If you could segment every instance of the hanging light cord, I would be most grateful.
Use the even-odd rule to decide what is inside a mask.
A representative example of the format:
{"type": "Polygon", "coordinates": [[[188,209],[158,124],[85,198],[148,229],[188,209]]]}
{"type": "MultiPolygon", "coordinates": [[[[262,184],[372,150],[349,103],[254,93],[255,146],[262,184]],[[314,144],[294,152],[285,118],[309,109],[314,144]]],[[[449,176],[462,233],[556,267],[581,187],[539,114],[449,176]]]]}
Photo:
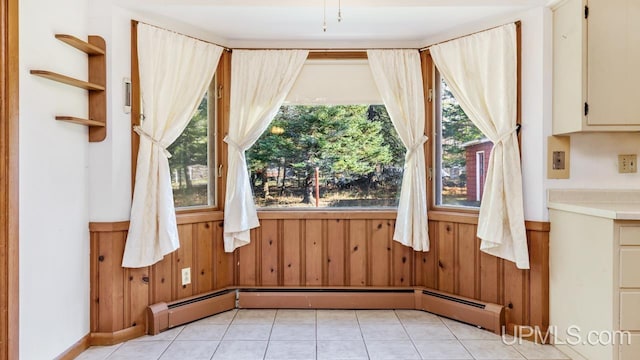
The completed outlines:
{"type": "Polygon", "coordinates": [[[323,27],[323,32],[325,32],[327,31],[326,14],[326,0],[324,0],[324,5],[323,20],[323,24],[322,29],[323,27]]]}
{"type": "MultiPolygon", "coordinates": [[[[322,26],[323,32],[327,32],[326,10],[327,12],[327,0],[323,0],[323,24],[322,26]]],[[[339,22],[343,21],[342,20],[341,1],[342,0],[338,0],[338,8],[337,21],[339,22]]]]}

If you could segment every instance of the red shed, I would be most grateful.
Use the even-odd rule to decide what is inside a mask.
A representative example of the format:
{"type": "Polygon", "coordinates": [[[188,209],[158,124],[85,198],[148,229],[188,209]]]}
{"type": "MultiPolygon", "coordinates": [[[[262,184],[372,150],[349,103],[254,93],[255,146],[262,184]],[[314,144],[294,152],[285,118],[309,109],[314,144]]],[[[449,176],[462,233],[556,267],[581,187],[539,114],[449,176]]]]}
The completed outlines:
{"type": "Polygon", "coordinates": [[[490,154],[493,147],[493,143],[489,139],[485,138],[484,139],[476,140],[461,144],[465,148],[466,160],[466,169],[467,179],[466,183],[467,197],[467,201],[480,201],[484,191],[484,186],[486,178],[486,172],[488,168],[490,154]]]}

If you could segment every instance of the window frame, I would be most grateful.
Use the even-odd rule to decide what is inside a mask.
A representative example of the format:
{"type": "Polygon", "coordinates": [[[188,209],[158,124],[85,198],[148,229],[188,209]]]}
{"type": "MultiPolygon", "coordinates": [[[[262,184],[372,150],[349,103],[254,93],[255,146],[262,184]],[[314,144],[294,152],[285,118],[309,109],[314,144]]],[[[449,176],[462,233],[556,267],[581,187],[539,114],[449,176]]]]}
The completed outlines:
{"type": "MultiPolygon", "coordinates": [[[[293,207],[289,208],[279,207],[260,207],[255,204],[260,220],[265,216],[269,217],[278,214],[288,214],[296,212],[303,214],[312,214],[308,216],[301,215],[302,218],[314,218],[314,214],[324,213],[341,214],[346,214],[340,219],[347,219],[352,218],[347,214],[353,214],[357,215],[365,213],[375,214],[384,213],[397,213],[397,206],[393,207],[340,207],[332,208],[326,207],[312,208],[303,208],[293,207]]],[[[366,50],[334,51],[328,50],[311,50],[308,55],[306,60],[368,60],[368,56],[366,50]]],[[[424,77],[424,68],[422,72],[424,77]]]]}
{"type": "MultiPolygon", "coordinates": [[[[226,162],[227,153],[226,146],[223,146],[223,134],[228,133],[228,121],[230,88],[230,52],[225,49],[222,54],[210,85],[208,98],[209,104],[214,104],[214,114],[209,114],[209,122],[214,121],[214,127],[209,126],[209,131],[214,131],[214,145],[209,144],[208,152],[215,151],[214,156],[210,156],[210,162],[209,166],[210,176],[214,176],[214,205],[198,206],[176,208],[176,214],[178,218],[178,223],[188,223],[198,220],[216,220],[222,218],[221,214],[224,207],[224,197],[226,185],[226,175],[223,170],[226,169],[227,161],[226,162]]],[[[137,29],[138,21],[132,19],[131,24],[131,95],[132,99],[131,116],[131,196],[133,196],[140,140],[140,135],[133,131],[134,126],[139,125],[141,116],[141,104],[140,83],[137,44],[137,29]]]]}
{"type": "Polygon", "coordinates": [[[176,212],[192,211],[205,210],[211,208],[217,208],[219,198],[218,189],[218,184],[216,180],[218,173],[217,159],[216,155],[219,148],[218,143],[219,132],[217,126],[218,118],[217,109],[218,105],[216,101],[217,78],[215,73],[207,89],[207,120],[208,124],[207,133],[208,140],[207,145],[207,164],[209,175],[208,186],[213,186],[213,191],[208,193],[208,200],[213,204],[175,207],[176,212]]]}
{"type": "MultiPolygon", "coordinates": [[[[427,181],[428,213],[431,212],[435,215],[440,214],[449,214],[478,215],[480,208],[443,205],[436,205],[436,181],[435,177],[436,167],[436,156],[438,156],[437,143],[438,130],[437,115],[440,94],[439,89],[439,81],[438,71],[428,49],[422,52],[423,77],[425,92],[425,100],[426,122],[425,127],[429,137],[427,149],[425,154],[427,173],[427,181]]],[[[520,155],[522,154],[521,129],[521,58],[521,22],[516,20],[516,71],[517,75],[516,116],[517,136],[520,155]]]]}

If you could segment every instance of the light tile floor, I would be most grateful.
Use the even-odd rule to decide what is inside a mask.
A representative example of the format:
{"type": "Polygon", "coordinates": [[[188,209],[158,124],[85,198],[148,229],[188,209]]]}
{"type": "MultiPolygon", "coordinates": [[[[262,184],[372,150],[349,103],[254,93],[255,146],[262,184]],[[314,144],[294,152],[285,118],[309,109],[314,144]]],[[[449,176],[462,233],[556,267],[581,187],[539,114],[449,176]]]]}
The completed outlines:
{"type": "Polygon", "coordinates": [[[522,344],[506,345],[499,336],[478,328],[421,311],[403,310],[257,310],[240,309],[219,314],[162,333],[156,336],[147,336],[109,347],[91,347],[76,358],[81,360],[114,359],[156,360],[263,359],[326,359],[330,360],[349,359],[472,359],[503,360],[514,359],[557,360],[569,358],[553,346],[543,346],[524,341],[522,344]]]}

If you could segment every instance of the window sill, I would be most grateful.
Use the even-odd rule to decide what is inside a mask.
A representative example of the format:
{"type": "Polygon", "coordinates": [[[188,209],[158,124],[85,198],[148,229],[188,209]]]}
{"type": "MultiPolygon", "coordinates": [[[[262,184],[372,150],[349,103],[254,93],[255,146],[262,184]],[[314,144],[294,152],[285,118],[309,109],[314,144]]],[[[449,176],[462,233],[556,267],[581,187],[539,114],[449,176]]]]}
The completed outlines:
{"type": "Polygon", "coordinates": [[[432,221],[440,221],[460,223],[467,224],[471,224],[478,225],[478,211],[465,211],[465,212],[453,210],[442,210],[438,209],[436,210],[429,210],[427,214],[428,214],[428,219],[432,221]]]}
{"type": "Polygon", "coordinates": [[[395,219],[397,212],[395,209],[373,209],[369,210],[355,209],[343,209],[337,210],[317,209],[307,209],[296,211],[295,209],[287,210],[270,210],[262,209],[257,211],[259,219],[307,219],[311,220],[316,219],[343,219],[347,220],[370,219],[395,219]]]}
{"type": "Polygon", "coordinates": [[[178,225],[185,224],[214,221],[220,221],[224,219],[224,215],[223,211],[209,208],[208,210],[203,208],[198,210],[189,210],[177,211],[176,215],[177,223],[178,225]]]}

